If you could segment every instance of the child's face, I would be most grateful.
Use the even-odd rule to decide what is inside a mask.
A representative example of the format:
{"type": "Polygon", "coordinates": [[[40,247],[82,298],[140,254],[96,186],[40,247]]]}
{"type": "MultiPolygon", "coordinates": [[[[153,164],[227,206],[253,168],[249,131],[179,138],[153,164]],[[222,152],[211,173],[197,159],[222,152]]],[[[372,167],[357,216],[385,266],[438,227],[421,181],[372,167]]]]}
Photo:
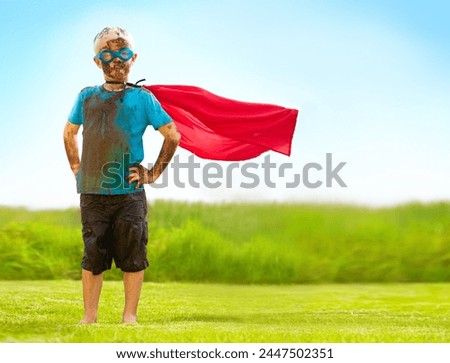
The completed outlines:
{"type": "MultiPolygon", "coordinates": [[[[109,63],[102,63],[101,59],[93,58],[98,67],[103,70],[105,80],[124,82],[128,81],[128,76],[132,65],[137,57],[137,53],[134,53],[131,59],[127,61],[124,61],[117,57],[109,63]]],[[[116,33],[110,36],[106,35],[98,42],[96,50],[97,54],[103,50],[107,50],[118,51],[124,48],[128,48],[132,49],[132,44],[126,39],[121,37],[117,37],[116,33]]]]}

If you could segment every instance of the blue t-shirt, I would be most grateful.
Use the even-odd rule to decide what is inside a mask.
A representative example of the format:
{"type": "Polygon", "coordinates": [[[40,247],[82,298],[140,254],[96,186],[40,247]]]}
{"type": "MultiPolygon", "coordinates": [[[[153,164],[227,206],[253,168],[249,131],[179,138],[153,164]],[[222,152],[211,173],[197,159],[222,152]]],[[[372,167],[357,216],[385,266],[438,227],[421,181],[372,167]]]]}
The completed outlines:
{"type": "Polygon", "coordinates": [[[129,174],[128,168],[141,163],[144,157],[143,142],[142,138],[147,126],[152,125],[155,130],[171,121],[170,117],[163,109],[155,97],[148,91],[142,88],[127,88],[121,92],[107,91],[103,86],[96,86],[83,89],[78,96],[68,119],[72,124],[83,125],[83,142],[80,168],[77,177],[77,193],[102,194],[124,194],[137,192],[143,189],[135,189],[136,183],[129,184],[126,179],[129,174]]]}

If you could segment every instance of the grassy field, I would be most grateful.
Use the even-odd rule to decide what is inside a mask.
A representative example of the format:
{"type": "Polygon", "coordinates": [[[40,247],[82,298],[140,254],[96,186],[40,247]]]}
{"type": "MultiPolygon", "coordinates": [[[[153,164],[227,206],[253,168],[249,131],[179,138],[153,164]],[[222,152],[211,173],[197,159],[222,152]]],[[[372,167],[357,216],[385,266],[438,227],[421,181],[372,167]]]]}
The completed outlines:
{"type": "Polygon", "coordinates": [[[77,326],[83,312],[79,265],[83,250],[78,209],[37,211],[17,208],[0,207],[0,341],[9,342],[450,342],[450,203],[415,204],[379,209],[340,205],[260,204],[195,204],[159,201],[150,206],[148,255],[151,265],[146,271],[145,282],[140,308],[140,324],[136,326],[119,325],[123,301],[121,275],[117,268],[105,273],[105,284],[101,299],[99,323],[93,326],[77,326]]]}
{"type": "Polygon", "coordinates": [[[122,284],[116,281],[106,281],[102,295],[99,322],[91,326],[80,326],[76,324],[82,317],[81,282],[66,281],[0,281],[1,298],[0,303],[0,341],[5,342],[446,342],[450,342],[450,284],[390,284],[272,285],[243,286],[239,285],[177,283],[145,283],[140,307],[139,324],[134,326],[120,324],[122,304],[122,284]]]}
{"type": "MultiPolygon", "coordinates": [[[[284,284],[362,282],[450,282],[450,203],[413,204],[377,209],[340,205],[269,204],[208,204],[159,201],[149,207],[150,234],[148,253],[151,266],[146,272],[146,281],[161,282],[175,281],[244,284],[284,284]]],[[[0,280],[52,279],[79,279],[82,248],[79,213],[78,209],[38,211],[0,207],[0,280]]],[[[106,280],[121,280],[121,271],[113,270],[106,273],[106,280]]]]}

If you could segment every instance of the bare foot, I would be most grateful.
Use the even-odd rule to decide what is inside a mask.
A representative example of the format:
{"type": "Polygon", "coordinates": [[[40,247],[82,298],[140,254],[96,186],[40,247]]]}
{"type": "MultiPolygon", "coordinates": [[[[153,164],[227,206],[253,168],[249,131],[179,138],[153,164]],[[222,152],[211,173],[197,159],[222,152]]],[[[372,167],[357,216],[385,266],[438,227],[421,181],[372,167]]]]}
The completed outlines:
{"type": "Polygon", "coordinates": [[[137,316],[133,315],[124,315],[122,321],[123,324],[137,324],[137,316]]]}
{"type": "Polygon", "coordinates": [[[78,324],[81,325],[95,324],[97,321],[96,317],[95,319],[89,319],[85,317],[85,318],[81,320],[78,324]]]}

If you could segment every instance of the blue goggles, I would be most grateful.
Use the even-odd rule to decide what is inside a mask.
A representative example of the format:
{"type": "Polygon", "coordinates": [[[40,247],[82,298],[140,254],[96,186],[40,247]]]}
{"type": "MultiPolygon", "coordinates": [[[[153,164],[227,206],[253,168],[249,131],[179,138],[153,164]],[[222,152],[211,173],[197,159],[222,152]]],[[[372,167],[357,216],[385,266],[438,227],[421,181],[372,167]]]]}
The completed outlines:
{"type": "Polygon", "coordinates": [[[132,50],[128,48],[123,48],[117,51],[107,50],[103,50],[95,56],[95,58],[100,59],[102,63],[108,64],[114,60],[115,58],[119,58],[121,60],[125,62],[131,59],[133,55],[134,54],[132,50]]]}

